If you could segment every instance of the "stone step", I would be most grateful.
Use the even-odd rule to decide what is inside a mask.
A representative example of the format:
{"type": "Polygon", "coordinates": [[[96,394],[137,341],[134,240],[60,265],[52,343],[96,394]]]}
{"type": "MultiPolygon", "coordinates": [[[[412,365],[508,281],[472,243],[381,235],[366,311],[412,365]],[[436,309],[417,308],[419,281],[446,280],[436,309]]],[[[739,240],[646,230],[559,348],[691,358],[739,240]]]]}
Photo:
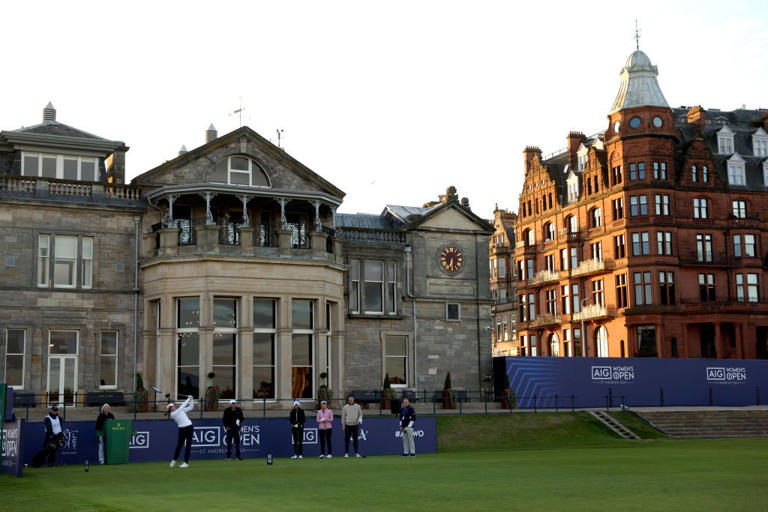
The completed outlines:
{"type": "Polygon", "coordinates": [[[768,411],[758,411],[722,410],[720,411],[658,411],[639,414],[670,437],[768,437],[768,411]]]}

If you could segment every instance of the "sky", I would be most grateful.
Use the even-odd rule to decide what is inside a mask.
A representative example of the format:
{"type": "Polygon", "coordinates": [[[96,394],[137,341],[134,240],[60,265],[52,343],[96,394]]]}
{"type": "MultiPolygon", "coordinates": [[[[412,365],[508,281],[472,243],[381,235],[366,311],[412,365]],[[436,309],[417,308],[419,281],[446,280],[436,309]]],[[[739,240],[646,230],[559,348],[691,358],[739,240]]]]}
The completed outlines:
{"type": "Polygon", "coordinates": [[[619,71],[635,47],[635,19],[640,27],[640,47],[659,68],[659,84],[670,106],[693,105],[724,109],[768,107],[768,2],[661,1],[623,2],[396,1],[148,2],[5,2],[0,42],[6,49],[0,87],[0,129],[10,130],[39,123],[46,102],[53,101],[59,121],[128,145],[127,172],[128,180],[176,156],[182,144],[191,149],[203,144],[207,126],[213,122],[220,136],[241,126],[235,110],[244,106],[242,122],[275,143],[281,128],[285,151],[347,193],[340,211],[379,213],[385,204],[422,205],[454,185],[478,215],[491,219],[494,205],[516,211],[523,180],[523,148],[536,144],[545,154],[564,147],[569,130],[592,134],[607,127],[607,114],[619,87],[619,71]]]}

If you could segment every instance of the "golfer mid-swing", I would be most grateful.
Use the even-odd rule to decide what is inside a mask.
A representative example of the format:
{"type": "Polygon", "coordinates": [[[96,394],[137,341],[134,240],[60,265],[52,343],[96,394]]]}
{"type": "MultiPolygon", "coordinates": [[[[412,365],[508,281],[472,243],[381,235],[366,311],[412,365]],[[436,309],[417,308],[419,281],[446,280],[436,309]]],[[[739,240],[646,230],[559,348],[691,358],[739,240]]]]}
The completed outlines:
{"type": "Polygon", "coordinates": [[[170,464],[170,468],[174,467],[179,457],[182,446],[186,443],[184,458],[184,463],[179,466],[185,469],[188,465],[190,455],[193,431],[192,423],[187,416],[187,412],[193,409],[194,403],[191,396],[188,396],[185,402],[177,409],[173,403],[169,403],[167,407],[170,417],[175,421],[178,426],[178,439],[173,458],[170,464]]]}

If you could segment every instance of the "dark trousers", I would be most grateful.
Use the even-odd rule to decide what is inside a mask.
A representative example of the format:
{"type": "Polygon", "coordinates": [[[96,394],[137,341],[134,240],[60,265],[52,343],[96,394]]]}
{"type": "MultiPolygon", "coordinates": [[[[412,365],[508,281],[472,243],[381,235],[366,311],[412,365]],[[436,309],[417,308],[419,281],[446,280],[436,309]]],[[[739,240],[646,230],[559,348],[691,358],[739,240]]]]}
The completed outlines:
{"type": "Polygon", "coordinates": [[[57,450],[55,442],[53,436],[51,436],[46,438],[43,449],[46,453],[47,462],[48,466],[54,466],[55,464],[56,454],[57,450]]]}
{"type": "Polygon", "coordinates": [[[303,433],[304,429],[302,425],[298,427],[292,427],[292,435],[293,443],[294,455],[303,455],[303,433]]]}
{"type": "Polygon", "coordinates": [[[238,428],[231,428],[227,430],[225,435],[227,448],[226,458],[230,458],[233,439],[234,439],[236,457],[239,458],[241,457],[240,446],[240,432],[238,428]]]}
{"type": "Polygon", "coordinates": [[[358,452],[358,425],[349,426],[351,425],[345,425],[345,454],[349,454],[349,442],[351,438],[353,441],[354,453],[357,454],[358,452]]]}
{"type": "Polygon", "coordinates": [[[327,455],[332,454],[331,433],[333,429],[318,429],[320,441],[321,453],[323,455],[327,455]],[[325,450],[327,445],[327,451],[325,450]]]}
{"type": "Polygon", "coordinates": [[[190,456],[191,447],[193,431],[193,425],[188,425],[190,426],[179,428],[178,431],[178,439],[174,454],[173,460],[178,460],[181,450],[182,446],[186,443],[184,458],[185,463],[188,463],[190,456]]]}

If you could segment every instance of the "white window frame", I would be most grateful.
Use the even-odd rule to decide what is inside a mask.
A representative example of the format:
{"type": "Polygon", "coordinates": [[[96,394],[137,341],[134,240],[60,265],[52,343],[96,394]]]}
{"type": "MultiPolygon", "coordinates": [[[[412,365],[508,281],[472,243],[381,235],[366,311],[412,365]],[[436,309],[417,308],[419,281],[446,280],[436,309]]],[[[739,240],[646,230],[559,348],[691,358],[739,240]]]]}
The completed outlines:
{"type": "Polygon", "coordinates": [[[409,333],[399,332],[385,332],[381,334],[382,340],[382,361],[383,363],[382,374],[387,374],[387,359],[392,358],[400,358],[405,359],[405,383],[389,383],[393,389],[405,389],[409,387],[411,370],[410,366],[411,360],[410,356],[411,350],[411,339],[409,333]],[[393,356],[387,355],[387,338],[390,336],[400,336],[405,338],[405,356],[393,356]]]}
{"type": "Polygon", "coordinates": [[[749,233],[744,234],[744,257],[757,257],[757,239],[756,235],[749,233]],[[747,240],[751,239],[751,243],[747,240]]]}
{"type": "Polygon", "coordinates": [[[732,213],[735,218],[746,218],[746,200],[732,200],[732,213]]]}
{"type": "MultiPolygon", "coordinates": [[[[253,353],[251,357],[251,366],[254,368],[271,368],[272,372],[272,383],[274,396],[270,398],[266,398],[267,401],[275,401],[278,396],[278,391],[277,364],[276,362],[278,357],[276,344],[278,320],[278,302],[276,299],[267,297],[253,297],[251,301],[271,301],[273,309],[273,328],[267,328],[253,326],[253,334],[270,334],[271,338],[273,359],[271,364],[257,364],[253,359],[253,353]]],[[[251,379],[252,381],[252,386],[251,394],[252,396],[254,386],[252,373],[251,379]]],[[[252,397],[252,400],[263,400],[263,398],[252,397]]]]}
{"type": "Polygon", "coordinates": [[[91,289],[93,286],[93,273],[94,251],[95,238],[91,236],[83,236],[81,239],[82,246],[81,251],[81,287],[85,289],[91,289]]]}
{"type": "Polygon", "coordinates": [[[397,263],[393,261],[388,261],[385,268],[386,272],[386,295],[388,299],[386,306],[387,306],[387,314],[392,315],[396,315],[398,310],[397,291],[397,263]]]}
{"type": "MultiPolygon", "coordinates": [[[[293,347],[293,335],[310,335],[310,365],[312,378],[311,391],[311,396],[307,398],[299,397],[292,397],[299,400],[313,400],[316,396],[316,384],[318,377],[315,370],[316,362],[316,348],[315,346],[316,338],[314,329],[317,323],[317,318],[316,311],[318,301],[308,298],[296,297],[291,299],[291,302],[298,301],[309,301],[311,305],[311,328],[297,328],[293,327],[293,314],[291,320],[291,347],[293,347]]],[[[290,365],[292,375],[292,368],[306,368],[308,365],[295,365],[292,354],[290,365]]],[[[293,383],[291,379],[291,389],[293,389],[293,383]]],[[[291,312],[293,307],[291,303],[291,312]]]]}
{"type": "Polygon", "coordinates": [[[49,287],[50,283],[51,242],[51,234],[38,234],[37,269],[37,287],[49,287]],[[43,239],[46,243],[43,244],[43,239]]]}
{"type": "Polygon", "coordinates": [[[694,219],[708,219],[708,199],[704,198],[694,198],[693,201],[694,219]]]}
{"type": "Polygon", "coordinates": [[[16,390],[23,390],[25,387],[26,359],[25,355],[26,353],[26,329],[22,328],[7,327],[5,330],[5,343],[6,351],[4,360],[3,373],[5,380],[9,387],[12,387],[16,390]],[[22,363],[21,384],[19,385],[7,382],[7,366],[8,356],[21,356],[22,363]],[[23,333],[22,346],[22,353],[14,352],[8,352],[9,331],[20,331],[23,333]]]}
{"type": "Polygon", "coordinates": [[[727,164],[728,183],[732,186],[745,186],[746,184],[745,162],[738,154],[734,154],[731,158],[728,159],[727,164]]]}
{"type": "Polygon", "coordinates": [[[361,307],[365,315],[384,315],[385,305],[385,270],[386,268],[385,261],[381,260],[361,260],[361,282],[363,283],[361,300],[362,302],[361,307]],[[365,303],[365,299],[367,295],[365,283],[379,283],[380,287],[380,296],[381,310],[367,310],[365,303]],[[381,265],[381,281],[368,281],[365,276],[365,269],[367,263],[375,263],[381,265]]]}
{"type": "Polygon", "coordinates": [[[215,301],[219,300],[230,301],[234,301],[235,321],[235,327],[220,327],[213,325],[213,337],[218,333],[230,335],[234,335],[234,363],[225,365],[213,363],[212,356],[214,350],[213,345],[214,343],[212,338],[210,351],[211,355],[211,371],[215,372],[217,367],[230,367],[234,369],[234,383],[235,387],[234,392],[235,398],[239,398],[239,367],[238,363],[239,359],[239,352],[238,348],[240,344],[238,332],[241,323],[240,312],[240,301],[237,297],[214,296],[211,303],[213,308],[211,315],[211,319],[213,322],[213,311],[215,311],[215,301]]]}
{"type": "Polygon", "coordinates": [[[94,177],[93,182],[99,182],[99,159],[95,157],[88,157],[73,155],[68,155],[33,152],[22,152],[21,159],[21,176],[42,177],[42,164],[43,158],[56,158],[56,174],[55,179],[66,179],[63,177],[64,169],[64,160],[77,160],[77,174],[76,181],[83,181],[82,174],[83,163],[92,163],[94,166],[94,177]],[[34,172],[26,167],[26,157],[36,157],[38,162],[37,167],[34,172]]]}
{"type": "Polygon", "coordinates": [[[77,235],[53,235],[54,242],[53,259],[53,288],[67,288],[69,289],[76,288],[78,283],[78,267],[79,253],[78,249],[79,241],[77,235]],[[57,254],[58,242],[56,241],[63,238],[73,238],[75,250],[74,258],[61,258],[62,261],[73,261],[71,266],[72,270],[72,274],[70,280],[71,284],[56,284],[56,268],[59,257],[57,254]]]}
{"type": "Polygon", "coordinates": [[[597,353],[597,357],[608,357],[608,336],[607,329],[602,325],[597,328],[595,339],[596,337],[597,353]]]}
{"type": "Polygon", "coordinates": [[[768,156],[768,133],[761,127],[752,134],[753,150],[753,156],[760,157],[764,157],[768,156]]]}
{"type": "Polygon", "coordinates": [[[457,322],[461,322],[461,303],[449,302],[445,304],[445,315],[446,321],[457,322]],[[456,318],[451,318],[449,314],[449,306],[452,306],[455,305],[457,310],[457,314],[456,318]]]}
{"type": "Polygon", "coordinates": [[[734,151],[734,133],[726,124],[721,130],[717,132],[717,138],[718,154],[732,154],[734,151]]]}
{"type": "Polygon", "coordinates": [[[117,389],[118,377],[119,347],[119,331],[115,330],[104,330],[99,332],[99,389],[117,389]],[[102,365],[103,358],[113,358],[115,362],[115,366],[114,385],[101,385],[102,365]],[[115,354],[103,354],[103,335],[106,333],[115,333],[115,354]]]}
{"type": "Polygon", "coordinates": [[[351,313],[359,314],[361,310],[361,288],[360,284],[361,260],[351,260],[350,263],[349,277],[350,289],[350,302],[349,307],[351,313]],[[354,289],[356,299],[352,300],[351,296],[354,289]]]}
{"type": "Polygon", "coordinates": [[[768,187],[768,159],[763,162],[763,176],[764,186],[768,187]]]}
{"type": "MultiPolygon", "coordinates": [[[[199,376],[201,364],[199,349],[203,341],[200,331],[200,325],[204,323],[202,316],[202,305],[203,299],[199,296],[177,296],[173,298],[175,305],[175,315],[174,319],[175,329],[174,352],[174,380],[175,384],[174,389],[178,395],[179,386],[178,377],[179,368],[197,368],[199,376]],[[196,333],[198,336],[198,354],[197,365],[180,365],[179,358],[179,334],[184,334],[187,333],[196,333]],[[179,301],[185,299],[197,299],[199,311],[198,326],[192,327],[179,327],[179,314],[180,310],[179,305],[179,301]]],[[[205,387],[203,379],[198,379],[198,392],[202,397],[205,392],[205,387]]]]}

